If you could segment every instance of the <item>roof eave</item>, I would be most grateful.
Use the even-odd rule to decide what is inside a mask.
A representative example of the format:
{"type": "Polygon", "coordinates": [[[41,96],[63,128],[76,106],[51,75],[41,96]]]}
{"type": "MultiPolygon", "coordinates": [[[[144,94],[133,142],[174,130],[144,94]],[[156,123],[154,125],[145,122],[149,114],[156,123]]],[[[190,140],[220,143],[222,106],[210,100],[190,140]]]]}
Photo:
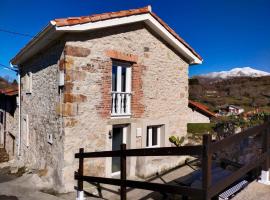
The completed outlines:
{"type": "Polygon", "coordinates": [[[56,30],[58,31],[69,32],[77,32],[82,31],[93,30],[103,28],[113,27],[113,26],[129,24],[139,22],[144,22],[157,33],[167,42],[170,44],[188,60],[190,64],[194,65],[195,64],[202,64],[202,59],[196,55],[190,50],[181,42],[165,28],[161,25],[159,21],[154,18],[151,13],[144,13],[144,14],[128,16],[127,17],[115,18],[102,21],[98,21],[93,23],[91,22],[86,23],[67,26],[63,26],[57,27],[56,25],[56,30]]]}
{"type": "Polygon", "coordinates": [[[36,49],[40,49],[44,46],[46,46],[49,42],[54,40],[56,36],[54,33],[56,32],[55,27],[52,23],[50,23],[47,25],[35,36],[22,48],[16,56],[11,59],[11,63],[14,65],[18,65],[18,66],[22,63],[30,56],[36,53],[36,49]]]}
{"type": "Polygon", "coordinates": [[[83,31],[92,30],[121,25],[134,23],[139,22],[144,22],[157,33],[167,42],[175,48],[180,54],[184,56],[187,60],[190,65],[201,64],[202,60],[200,56],[188,48],[186,43],[182,42],[178,39],[171,33],[149,12],[149,13],[134,15],[118,18],[109,19],[95,22],[89,22],[81,24],[70,25],[66,26],[58,26],[53,20],[40,32],[10,61],[14,65],[19,65],[24,62],[28,58],[43,48],[51,41],[55,39],[60,35],[66,32],[78,32],[83,31]]]}

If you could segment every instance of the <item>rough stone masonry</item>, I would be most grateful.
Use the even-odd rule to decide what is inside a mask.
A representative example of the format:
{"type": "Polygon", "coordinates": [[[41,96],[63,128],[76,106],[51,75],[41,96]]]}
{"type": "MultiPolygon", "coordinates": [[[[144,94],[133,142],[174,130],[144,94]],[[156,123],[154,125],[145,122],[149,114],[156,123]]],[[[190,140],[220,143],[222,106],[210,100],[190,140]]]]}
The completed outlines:
{"type": "MultiPolygon", "coordinates": [[[[22,73],[21,111],[23,115],[28,115],[29,125],[29,146],[23,145],[23,151],[21,159],[27,167],[40,169],[49,168],[53,170],[54,183],[58,191],[65,192],[74,190],[74,173],[77,169],[78,164],[73,155],[82,147],[87,151],[112,150],[112,142],[109,135],[114,125],[123,124],[128,125],[127,148],[146,148],[146,138],[147,126],[156,125],[162,125],[161,146],[171,146],[168,139],[170,135],[177,135],[182,136],[186,134],[186,129],[188,109],[188,63],[165,42],[151,31],[142,23],[127,25],[99,30],[78,33],[66,34],[57,41],[49,46],[40,53],[21,65],[22,73]],[[111,118],[111,92],[112,64],[114,60],[131,63],[132,73],[132,85],[131,114],[130,118],[111,118]],[[32,72],[32,93],[27,93],[24,86],[27,72],[32,72]],[[58,76],[60,70],[65,72],[65,84],[63,88],[58,86],[58,76]],[[53,144],[48,143],[48,134],[53,135],[53,144]],[[138,128],[142,130],[142,135],[136,135],[138,128]]],[[[179,164],[184,158],[155,157],[151,158],[128,158],[128,176],[138,176],[144,178],[173,167],[179,164]]],[[[111,176],[111,157],[102,159],[90,159],[85,162],[85,174],[99,176],[111,176]]]]}

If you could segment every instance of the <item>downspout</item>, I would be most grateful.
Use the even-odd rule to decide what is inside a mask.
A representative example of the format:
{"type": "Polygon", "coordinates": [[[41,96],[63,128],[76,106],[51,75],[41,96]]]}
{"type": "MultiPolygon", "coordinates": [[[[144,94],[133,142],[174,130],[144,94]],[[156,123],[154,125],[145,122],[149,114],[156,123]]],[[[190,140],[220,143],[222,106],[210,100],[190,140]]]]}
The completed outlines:
{"type": "Polygon", "coordinates": [[[17,104],[18,110],[18,128],[17,145],[17,155],[20,156],[21,154],[21,83],[20,70],[18,65],[12,65],[12,63],[9,64],[11,65],[13,69],[10,69],[16,72],[17,73],[18,85],[18,100],[17,104]]]}
{"type": "Polygon", "coordinates": [[[5,91],[4,96],[4,106],[3,119],[3,123],[4,133],[3,131],[4,137],[4,149],[6,149],[6,132],[7,134],[6,125],[6,119],[7,105],[7,96],[5,91]]]}
{"type": "Polygon", "coordinates": [[[17,152],[18,156],[22,155],[21,154],[21,86],[20,71],[18,66],[18,73],[17,71],[18,75],[17,74],[18,78],[18,138],[17,149],[18,147],[17,152]]]}

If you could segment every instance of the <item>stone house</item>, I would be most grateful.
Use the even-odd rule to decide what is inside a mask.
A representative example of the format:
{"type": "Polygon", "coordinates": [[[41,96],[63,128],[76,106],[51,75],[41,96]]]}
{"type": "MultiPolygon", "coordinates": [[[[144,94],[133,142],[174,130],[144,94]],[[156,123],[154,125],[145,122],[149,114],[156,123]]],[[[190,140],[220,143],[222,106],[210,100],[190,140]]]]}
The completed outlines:
{"type": "Polygon", "coordinates": [[[233,105],[229,105],[228,108],[228,112],[232,115],[239,115],[243,113],[244,113],[244,109],[242,107],[233,105]]]}
{"type": "Polygon", "coordinates": [[[195,101],[189,100],[188,107],[190,108],[189,119],[189,123],[210,123],[210,120],[216,117],[216,114],[210,111],[208,107],[207,106],[195,101]]]}
{"type": "Polygon", "coordinates": [[[10,160],[16,157],[16,138],[18,131],[18,118],[19,120],[18,109],[17,101],[18,93],[18,89],[14,87],[15,88],[11,88],[1,89],[0,92],[0,162],[2,162],[10,160]]]}
{"type": "MultiPolygon", "coordinates": [[[[187,131],[188,95],[188,68],[190,64],[200,64],[203,60],[195,51],[152,11],[150,6],[142,8],[82,17],[76,17],[53,20],[12,59],[12,64],[19,66],[21,78],[20,82],[21,138],[19,148],[21,161],[30,168],[42,169],[46,168],[52,171],[56,189],[62,192],[74,190],[74,171],[77,170],[78,164],[73,155],[82,147],[87,151],[93,151],[114,150],[119,148],[119,144],[126,143],[128,148],[146,148],[171,146],[168,139],[170,135],[185,135],[187,131]]],[[[128,159],[127,176],[138,176],[143,178],[175,166],[182,162],[183,158],[134,158],[128,159]]],[[[100,176],[116,176],[119,172],[119,160],[114,158],[88,160],[85,164],[85,173],[100,176]]]]}
{"type": "Polygon", "coordinates": [[[243,113],[244,113],[245,110],[242,107],[234,105],[224,105],[220,107],[218,111],[218,115],[220,116],[224,116],[239,115],[243,113]]]}

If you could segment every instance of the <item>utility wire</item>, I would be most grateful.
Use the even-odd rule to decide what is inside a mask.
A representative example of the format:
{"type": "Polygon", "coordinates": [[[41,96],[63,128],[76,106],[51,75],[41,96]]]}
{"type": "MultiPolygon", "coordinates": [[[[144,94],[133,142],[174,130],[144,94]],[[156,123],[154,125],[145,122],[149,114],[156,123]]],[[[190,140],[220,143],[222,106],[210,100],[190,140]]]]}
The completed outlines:
{"type": "Polygon", "coordinates": [[[4,29],[1,29],[0,27],[0,32],[3,32],[15,35],[18,35],[31,38],[35,38],[36,37],[29,34],[17,32],[4,29]]]}
{"type": "Polygon", "coordinates": [[[0,66],[7,68],[9,67],[5,65],[0,63],[0,66]]]}
{"type": "MultiPolygon", "coordinates": [[[[18,32],[5,29],[1,28],[0,27],[0,32],[2,32],[10,34],[17,35],[30,38],[33,39],[37,38],[39,36],[35,36],[25,33],[18,32]]],[[[51,42],[52,41],[55,39],[46,39],[46,40],[51,42]]],[[[58,41],[57,39],[56,41],[58,41]]]]}
{"type": "MultiPolygon", "coordinates": [[[[0,28],[0,32],[9,33],[9,34],[18,35],[30,38],[34,38],[36,37],[29,34],[21,33],[17,32],[4,29],[0,28]]],[[[0,66],[7,70],[11,70],[15,72],[19,72],[18,71],[17,69],[14,69],[10,67],[0,63],[0,66]]]]}
{"type": "Polygon", "coordinates": [[[11,70],[15,72],[17,72],[17,69],[15,67],[14,69],[5,65],[0,63],[0,66],[4,68],[5,69],[11,70]]]}
{"type": "MultiPolygon", "coordinates": [[[[29,34],[17,32],[4,29],[0,28],[0,32],[9,33],[9,34],[18,35],[25,37],[32,38],[32,39],[37,37],[38,36],[34,36],[29,34]]],[[[9,67],[5,65],[0,63],[0,67],[1,66],[7,69],[12,70],[16,72],[19,70],[15,69],[9,67]]],[[[52,41],[51,39],[47,39],[47,40],[52,41]]]]}
{"type": "MultiPolygon", "coordinates": [[[[37,37],[29,34],[17,32],[4,29],[0,28],[0,32],[9,33],[9,34],[18,35],[30,38],[35,38],[37,37]]],[[[0,67],[1,66],[10,70],[12,70],[16,72],[17,72],[17,69],[14,69],[9,67],[5,65],[0,63],[0,67]]],[[[52,41],[50,39],[46,39],[48,40],[52,41]]]]}

